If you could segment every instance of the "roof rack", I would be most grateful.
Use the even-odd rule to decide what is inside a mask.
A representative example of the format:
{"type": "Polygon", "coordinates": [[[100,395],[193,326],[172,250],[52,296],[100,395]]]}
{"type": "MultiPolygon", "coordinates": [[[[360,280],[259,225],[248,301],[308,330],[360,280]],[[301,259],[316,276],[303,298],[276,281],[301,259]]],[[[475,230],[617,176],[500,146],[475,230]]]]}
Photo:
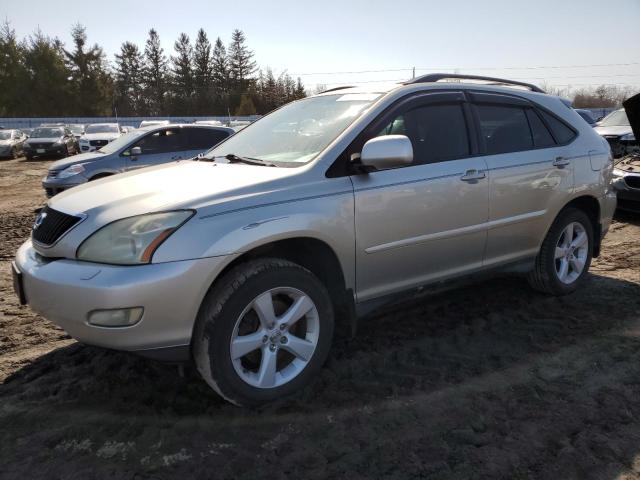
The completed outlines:
{"type": "Polygon", "coordinates": [[[472,75],[458,74],[435,73],[433,74],[427,74],[405,82],[405,84],[423,83],[432,82],[437,82],[444,79],[478,80],[489,82],[492,84],[503,85],[511,85],[525,87],[534,92],[545,93],[544,91],[537,86],[532,84],[505,79],[490,77],[472,75]]]}
{"type": "Polygon", "coordinates": [[[355,88],[355,86],[351,86],[347,85],[345,86],[341,86],[328,89],[321,92],[318,93],[321,94],[334,91],[350,88],[355,88]]]}

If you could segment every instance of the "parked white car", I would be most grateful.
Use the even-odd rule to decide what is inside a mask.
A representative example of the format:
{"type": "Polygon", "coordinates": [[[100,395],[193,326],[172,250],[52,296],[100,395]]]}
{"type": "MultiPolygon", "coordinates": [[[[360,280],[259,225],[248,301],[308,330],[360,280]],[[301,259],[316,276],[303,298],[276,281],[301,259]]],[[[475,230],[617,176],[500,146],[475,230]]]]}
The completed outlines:
{"type": "Polygon", "coordinates": [[[80,136],[79,144],[81,152],[88,152],[97,150],[114,140],[122,135],[121,129],[117,123],[98,123],[87,125],[84,135],[80,136]]]}

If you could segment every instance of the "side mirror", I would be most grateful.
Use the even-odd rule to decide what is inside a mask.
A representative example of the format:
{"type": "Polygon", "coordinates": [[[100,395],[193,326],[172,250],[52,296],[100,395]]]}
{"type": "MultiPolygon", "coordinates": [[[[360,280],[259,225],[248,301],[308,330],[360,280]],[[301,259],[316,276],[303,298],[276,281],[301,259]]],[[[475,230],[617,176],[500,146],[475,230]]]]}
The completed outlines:
{"type": "Polygon", "coordinates": [[[137,146],[135,147],[134,147],[130,150],[130,154],[133,156],[137,156],[142,154],[142,152],[141,147],[137,146]]]}
{"type": "Polygon", "coordinates": [[[367,141],[363,147],[360,157],[360,164],[366,167],[371,167],[377,170],[381,170],[402,167],[412,164],[413,160],[413,150],[411,142],[407,136],[401,135],[387,135],[374,138],[367,141]]]}

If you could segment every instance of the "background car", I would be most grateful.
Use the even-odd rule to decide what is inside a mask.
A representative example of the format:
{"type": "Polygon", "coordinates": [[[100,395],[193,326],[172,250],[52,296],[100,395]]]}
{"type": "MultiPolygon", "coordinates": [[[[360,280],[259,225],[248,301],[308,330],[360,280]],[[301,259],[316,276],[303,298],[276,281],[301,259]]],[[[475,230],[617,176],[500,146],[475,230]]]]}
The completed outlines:
{"type": "Polygon", "coordinates": [[[122,135],[119,124],[115,123],[98,123],[87,125],[84,134],[80,137],[79,142],[80,152],[90,152],[98,149],[109,143],[122,135]]]}
{"type": "Polygon", "coordinates": [[[83,153],[71,159],[56,162],[52,164],[43,183],[47,196],[51,197],[74,186],[122,172],[147,166],[160,164],[178,160],[192,158],[214,146],[236,132],[232,128],[186,125],[171,125],[139,129],[124,135],[94,152],[83,153]]]}
{"type": "Polygon", "coordinates": [[[595,126],[597,122],[593,115],[589,110],[583,109],[574,109],[587,123],[593,127],[595,126]]]}
{"type": "Polygon", "coordinates": [[[167,125],[171,124],[169,120],[142,120],[138,128],[144,128],[152,126],[167,125]]]}
{"type": "MultiPolygon", "coordinates": [[[[623,157],[616,162],[613,171],[614,180],[613,183],[614,190],[616,191],[619,209],[640,213],[640,152],[636,143],[635,151],[623,157]]],[[[625,108],[626,115],[629,120],[635,139],[640,135],[640,93],[626,100],[623,104],[625,108]]]]}
{"type": "Polygon", "coordinates": [[[53,155],[65,157],[78,153],[77,146],[77,142],[72,132],[67,127],[56,126],[52,127],[38,127],[33,130],[30,137],[24,142],[23,146],[24,154],[28,160],[38,157],[53,155]]]}
{"type": "Polygon", "coordinates": [[[77,139],[79,140],[79,139],[85,132],[85,125],[83,124],[71,124],[70,126],[69,124],[69,128],[77,139]]]}
{"type": "Polygon", "coordinates": [[[633,133],[630,123],[624,108],[615,111],[611,113],[598,122],[594,128],[597,133],[603,137],[609,142],[614,158],[618,158],[623,156],[628,153],[630,149],[637,145],[636,138],[633,133]]]}
{"type": "Polygon", "coordinates": [[[23,153],[23,145],[27,138],[27,137],[21,130],[11,129],[6,129],[4,130],[0,130],[0,157],[19,158],[23,153]]]}

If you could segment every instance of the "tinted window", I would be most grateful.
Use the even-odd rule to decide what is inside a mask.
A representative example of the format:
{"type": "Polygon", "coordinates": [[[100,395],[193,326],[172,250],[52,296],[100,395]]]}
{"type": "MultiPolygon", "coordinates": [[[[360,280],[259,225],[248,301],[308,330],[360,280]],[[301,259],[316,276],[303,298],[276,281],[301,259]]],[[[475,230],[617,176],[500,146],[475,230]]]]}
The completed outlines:
{"type": "Polygon", "coordinates": [[[203,128],[187,128],[188,132],[188,141],[187,145],[189,150],[207,150],[219,143],[221,141],[229,136],[227,132],[223,131],[203,128]]]}
{"type": "Polygon", "coordinates": [[[140,147],[143,155],[146,154],[154,154],[178,151],[184,150],[183,142],[184,132],[180,129],[164,129],[145,136],[134,145],[140,147]]]}
{"type": "Polygon", "coordinates": [[[547,124],[550,128],[553,135],[558,143],[561,144],[567,143],[573,139],[576,135],[574,131],[562,122],[555,117],[551,115],[544,111],[540,111],[543,118],[547,124]]]}
{"type": "Polygon", "coordinates": [[[519,107],[488,105],[481,104],[476,106],[477,108],[481,129],[481,133],[485,141],[488,154],[496,154],[528,150],[533,148],[533,141],[527,118],[524,109],[519,107]]]}
{"type": "Polygon", "coordinates": [[[555,146],[555,142],[551,134],[534,110],[530,109],[526,111],[533,137],[535,147],[540,148],[555,146]]]}
{"type": "Polygon", "coordinates": [[[381,131],[378,135],[405,135],[411,140],[414,154],[414,164],[432,163],[467,156],[470,152],[466,124],[462,107],[458,104],[445,104],[441,105],[429,105],[412,109],[396,117],[381,131]]]}

